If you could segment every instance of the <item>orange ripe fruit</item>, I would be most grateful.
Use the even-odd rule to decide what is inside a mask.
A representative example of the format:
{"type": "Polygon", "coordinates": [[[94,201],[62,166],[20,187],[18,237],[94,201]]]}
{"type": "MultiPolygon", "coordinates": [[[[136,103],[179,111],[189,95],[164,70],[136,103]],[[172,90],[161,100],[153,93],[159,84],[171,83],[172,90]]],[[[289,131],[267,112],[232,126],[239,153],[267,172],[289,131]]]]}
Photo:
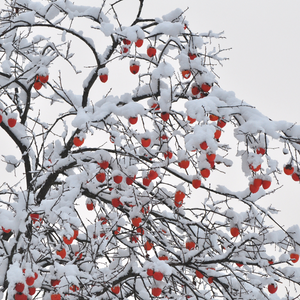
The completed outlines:
{"type": "Polygon", "coordinates": [[[59,285],[60,281],[59,279],[52,279],[51,282],[51,286],[52,286],[55,287],[53,286],[59,285]]]}
{"type": "Polygon", "coordinates": [[[191,91],[194,96],[200,93],[200,90],[198,86],[193,86],[191,90],[191,91]]]}
{"type": "Polygon", "coordinates": [[[201,185],[201,180],[199,179],[193,179],[192,182],[192,186],[196,189],[200,187],[201,185]]]}
{"type": "Polygon", "coordinates": [[[136,117],[130,117],[129,119],[129,123],[133,125],[137,123],[138,119],[138,117],[134,116],[136,117]]]}
{"type": "Polygon", "coordinates": [[[222,132],[220,132],[222,131],[217,129],[214,134],[214,137],[217,141],[220,137],[222,132]]]}
{"type": "Polygon", "coordinates": [[[47,83],[49,78],[49,75],[45,75],[47,76],[39,76],[39,81],[43,83],[47,83]]]}
{"type": "Polygon", "coordinates": [[[149,186],[151,182],[152,181],[148,178],[147,177],[143,178],[143,185],[145,186],[149,186]]]}
{"type": "Polygon", "coordinates": [[[141,47],[143,44],[143,39],[138,39],[135,43],[136,47],[141,47]]]}
{"type": "Polygon", "coordinates": [[[203,168],[200,172],[202,177],[204,178],[208,178],[210,175],[210,170],[206,168],[203,168]]]}
{"type": "Polygon", "coordinates": [[[169,118],[169,113],[167,112],[162,112],[161,115],[162,120],[166,122],[169,118]]]}
{"type": "Polygon", "coordinates": [[[63,236],[63,240],[65,244],[69,245],[72,244],[72,243],[74,239],[73,237],[69,237],[71,238],[69,239],[65,236],[63,236]]]}
{"type": "Polygon", "coordinates": [[[121,175],[117,175],[113,177],[114,182],[117,184],[121,183],[123,178],[121,175]]]}
{"type": "Polygon", "coordinates": [[[147,275],[151,277],[151,275],[152,277],[154,273],[153,269],[147,269],[147,275]]]}
{"type": "Polygon", "coordinates": [[[146,251],[150,251],[153,247],[153,243],[152,243],[148,241],[146,241],[146,244],[145,242],[144,247],[146,251]]]}
{"type": "Polygon", "coordinates": [[[12,232],[11,231],[11,229],[6,229],[3,227],[2,226],[2,231],[6,233],[12,232]]]}
{"type": "Polygon", "coordinates": [[[209,278],[208,276],[208,282],[209,284],[213,283],[214,277],[210,276],[209,278]]]}
{"type": "Polygon", "coordinates": [[[167,151],[167,152],[163,154],[165,159],[167,158],[171,159],[173,155],[174,154],[170,151],[167,151]]]}
{"type": "Polygon", "coordinates": [[[93,210],[94,209],[94,205],[92,201],[91,203],[87,203],[86,206],[89,211],[93,210]]]}
{"type": "Polygon", "coordinates": [[[51,300],[61,300],[61,295],[59,294],[51,294],[51,300]]]}
{"type": "Polygon", "coordinates": [[[188,57],[189,55],[190,60],[194,60],[197,56],[196,54],[192,53],[188,53],[188,57]]]}
{"type": "Polygon", "coordinates": [[[182,76],[184,79],[188,79],[191,75],[191,71],[189,70],[183,70],[182,72],[182,76]]]}
{"type": "Polygon", "coordinates": [[[111,291],[115,294],[119,294],[120,290],[120,286],[113,286],[112,288],[111,286],[111,291]]]}
{"type": "Polygon", "coordinates": [[[293,173],[292,175],[292,179],[295,181],[300,181],[300,177],[298,173],[293,173]]]}
{"type": "Polygon", "coordinates": [[[131,41],[127,39],[123,39],[123,43],[126,45],[130,45],[131,43],[131,41]]]}
{"type": "Polygon", "coordinates": [[[230,230],[231,234],[233,237],[237,237],[240,233],[239,228],[235,227],[232,227],[230,230]]]}
{"type": "Polygon", "coordinates": [[[101,82],[103,82],[103,83],[107,82],[108,78],[108,75],[106,74],[101,74],[99,77],[101,82]]]}
{"type": "Polygon", "coordinates": [[[209,153],[211,154],[207,153],[206,156],[208,161],[214,161],[216,157],[216,154],[214,153],[209,153]]]}
{"type": "Polygon", "coordinates": [[[15,286],[15,290],[20,293],[22,293],[25,287],[26,286],[22,283],[17,283],[15,286]]]}
{"type": "Polygon", "coordinates": [[[158,173],[154,170],[150,170],[147,176],[149,178],[147,179],[153,180],[157,178],[158,177],[158,173]]]}
{"type": "Polygon", "coordinates": [[[168,260],[168,256],[164,255],[162,255],[157,258],[160,260],[168,260]]]}
{"type": "Polygon", "coordinates": [[[191,123],[189,124],[193,124],[196,120],[197,119],[192,118],[189,116],[187,116],[187,120],[191,123]]]}
{"type": "Polygon", "coordinates": [[[266,151],[265,149],[260,147],[261,148],[257,148],[256,151],[257,154],[261,154],[264,155],[266,151]]]}
{"type": "Polygon", "coordinates": [[[66,257],[66,250],[64,248],[61,250],[57,250],[56,253],[58,255],[63,259],[66,257]]]}
{"type": "Polygon", "coordinates": [[[203,141],[200,145],[200,147],[202,150],[206,150],[208,147],[207,143],[206,142],[205,140],[204,143],[203,141]]]}
{"type": "Polygon", "coordinates": [[[240,263],[236,263],[236,264],[238,267],[242,267],[244,265],[240,263]]]}
{"type": "Polygon", "coordinates": [[[149,138],[142,138],[141,141],[142,146],[145,147],[149,147],[151,143],[151,139],[149,138]]]}
{"type": "Polygon", "coordinates": [[[134,65],[130,65],[130,72],[133,74],[137,74],[139,71],[140,66],[138,65],[132,64],[134,65]]]}
{"type": "Polygon", "coordinates": [[[207,83],[203,83],[201,86],[202,91],[205,92],[209,92],[209,91],[211,88],[211,86],[207,83]]]}
{"type": "Polygon", "coordinates": [[[205,276],[200,272],[201,271],[196,270],[196,276],[201,279],[202,278],[205,276]]]}
{"type": "Polygon", "coordinates": [[[73,142],[74,145],[78,147],[82,145],[84,142],[84,138],[80,139],[79,137],[74,137],[73,142]]]}
{"type": "Polygon", "coordinates": [[[183,160],[178,163],[178,164],[180,168],[187,169],[188,168],[190,163],[189,160],[183,160]]]}
{"type": "Polygon", "coordinates": [[[28,287],[28,291],[29,295],[34,295],[36,291],[36,288],[31,286],[32,287],[28,287]]]}
{"type": "Polygon", "coordinates": [[[153,47],[149,47],[147,50],[147,55],[152,58],[153,57],[156,55],[156,49],[153,47]]]}
{"type": "Polygon", "coordinates": [[[136,175],[133,177],[126,177],[126,184],[128,185],[132,185],[136,177],[136,175]]]}
{"type": "Polygon", "coordinates": [[[262,184],[262,179],[260,178],[255,178],[253,181],[253,185],[256,186],[260,187],[262,184]]]}
{"type": "Polygon", "coordinates": [[[13,128],[16,124],[17,122],[18,121],[14,118],[10,118],[9,117],[8,122],[9,127],[13,128]]]}
{"type": "Polygon", "coordinates": [[[257,165],[259,166],[255,167],[251,164],[250,163],[249,167],[252,171],[256,172],[260,170],[261,166],[262,165],[257,165]]]}
{"type": "Polygon", "coordinates": [[[221,128],[223,128],[226,124],[226,122],[220,119],[221,120],[218,120],[217,126],[221,128]]]}
{"type": "Polygon", "coordinates": [[[105,181],[106,175],[104,172],[100,172],[102,173],[98,173],[96,176],[97,181],[101,183],[103,183],[105,181]]]}
{"type": "Polygon", "coordinates": [[[34,284],[35,278],[31,276],[30,276],[26,278],[26,283],[28,286],[32,286],[34,284]]]}
{"type": "Polygon", "coordinates": [[[262,183],[263,189],[268,189],[271,185],[271,181],[269,180],[263,180],[262,183]]]}
{"type": "Polygon", "coordinates": [[[189,250],[193,250],[194,249],[196,244],[194,243],[196,242],[189,240],[191,241],[187,241],[186,244],[186,248],[189,250]]]}
{"type": "Polygon", "coordinates": [[[130,221],[132,221],[132,225],[136,227],[139,227],[142,220],[140,217],[135,217],[130,221]]]}
{"type": "Polygon", "coordinates": [[[142,235],[144,235],[144,229],[142,227],[138,227],[137,229],[138,230],[136,231],[142,235]]]}
{"type": "Polygon", "coordinates": [[[284,166],[284,173],[287,175],[292,175],[294,171],[294,167],[290,164],[286,164],[288,165],[284,166]]]}
{"type": "Polygon", "coordinates": [[[209,119],[212,121],[216,121],[220,118],[219,117],[213,114],[210,114],[209,119]]]}
{"type": "Polygon", "coordinates": [[[291,252],[290,257],[293,263],[296,263],[299,259],[299,254],[295,253],[292,253],[291,252]]]}
{"type": "Polygon", "coordinates": [[[162,281],[163,277],[163,274],[160,272],[154,272],[153,277],[154,279],[158,281],[162,281]]]}
{"type": "Polygon", "coordinates": [[[268,292],[269,290],[270,294],[274,294],[277,290],[278,288],[278,286],[273,284],[269,284],[268,287],[268,292]]]}
{"type": "Polygon", "coordinates": [[[101,168],[103,169],[107,169],[109,166],[109,162],[107,161],[103,161],[99,163],[98,163],[101,168]]]}
{"type": "Polygon", "coordinates": [[[250,192],[254,194],[254,193],[258,192],[258,191],[260,187],[259,185],[250,184],[249,186],[250,192]]]}
{"type": "Polygon", "coordinates": [[[70,291],[71,289],[74,293],[75,292],[79,290],[79,287],[74,284],[70,286],[70,291]]]}
{"type": "Polygon", "coordinates": [[[161,288],[157,287],[153,287],[152,290],[152,295],[156,297],[160,296],[161,292],[162,292],[161,288]]]}
{"type": "Polygon", "coordinates": [[[112,202],[113,207],[119,207],[117,206],[122,205],[121,200],[120,202],[120,198],[114,198],[113,197],[112,202]]]}
{"type": "Polygon", "coordinates": [[[39,81],[35,81],[34,83],[34,87],[36,90],[40,90],[42,87],[43,86],[41,82],[39,81]]]}
{"type": "Polygon", "coordinates": [[[175,197],[175,202],[179,202],[183,201],[183,200],[185,197],[185,193],[179,190],[177,192],[176,190],[175,197]]]}

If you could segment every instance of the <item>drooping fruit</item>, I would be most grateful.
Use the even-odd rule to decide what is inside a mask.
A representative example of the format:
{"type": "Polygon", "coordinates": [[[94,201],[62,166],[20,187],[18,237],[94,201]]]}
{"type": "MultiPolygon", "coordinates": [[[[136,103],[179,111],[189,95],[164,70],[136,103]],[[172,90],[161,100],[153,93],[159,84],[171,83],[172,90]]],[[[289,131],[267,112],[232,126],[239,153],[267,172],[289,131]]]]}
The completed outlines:
{"type": "Polygon", "coordinates": [[[192,250],[195,249],[195,245],[196,245],[194,241],[190,240],[186,241],[186,247],[188,250],[192,250]]]}
{"type": "Polygon", "coordinates": [[[192,182],[192,186],[196,189],[200,187],[201,185],[201,180],[199,179],[193,179],[192,182]]]}
{"type": "Polygon", "coordinates": [[[143,39],[138,39],[135,43],[136,47],[141,47],[143,44],[143,39]]]}
{"type": "Polygon", "coordinates": [[[39,81],[35,81],[34,83],[34,87],[36,90],[40,90],[42,87],[43,86],[41,82],[39,81]]]}
{"type": "Polygon", "coordinates": [[[186,79],[188,79],[191,75],[191,71],[189,70],[183,70],[182,73],[182,77],[186,79]]]}
{"type": "Polygon", "coordinates": [[[167,151],[167,152],[163,154],[165,159],[169,158],[170,160],[172,158],[173,154],[171,151],[167,151]]]}
{"type": "Polygon", "coordinates": [[[131,41],[127,39],[123,39],[123,43],[126,45],[130,45],[131,43],[131,41]]]}
{"type": "Polygon", "coordinates": [[[200,173],[203,178],[208,178],[210,175],[210,170],[206,168],[202,168],[204,169],[201,169],[200,173]]]}
{"type": "Polygon", "coordinates": [[[135,217],[130,221],[132,221],[132,225],[136,227],[139,227],[142,220],[140,217],[135,217]]]}
{"type": "Polygon", "coordinates": [[[131,66],[130,64],[130,72],[133,74],[137,74],[139,71],[140,66],[136,64],[132,64],[131,66]]]}
{"type": "Polygon", "coordinates": [[[121,205],[123,205],[120,200],[120,198],[114,198],[110,201],[112,202],[112,206],[117,208],[118,207],[121,205]]]}
{"type": "Polygon", "coordinates": [[[64,243],[68,245],[71,245],[74,239],[72,235],[69,239],[68,237],[64,235],[63,238],[64,243]]]}
{"type": "Polygon", "coordinates": [[[113,177],[113,179],[116,184],[120,184],[122,181],[123,177],[121,175],[117,175],[113,177]]]}
{"type": "Polygon", "coordinates": [[[193,86],[191,90],[191,91],[194,96],[200,93],[200,90],[198,86],[193,86]]]}
{"type": "Polygon", "coordinates": [[[249,167],[252,171],[257,172],[260,170],[261,166],[260,164],[255,167],[254,168],[253,164],[250,164],[249,167]]]}
{"type": "Polygon", "coordinates": [[[264,155],[266,151],[264,148],[260,147],[256,149],[256,153],[259,154],[260,154],[264,155]]]}
{"type": "Polygon", "coordinates": [[[291,253],[290,256],[292,262],[294,263],[298,262],[299,258],[299,254],[295,253],[291,253]]]}
{"type": "Polygon", "coordinates": [[[109,166],[109,162],[107,161],[103,161],[99,163],[98,163],[101,168],[103,169],[107,169],[109,166]]]}
{"type": "Polygon", "coordinates": [[[231,234],[233,237],[237,237],[240,233],[240,232],[239,228],[235,227],[232,227],[230,230],[231,234]]]}
{"type": "Polygon", "coordinates": [[[84,142],[84,138],[82,138],[82,139],[76,136],[76,137],[73,138],[73,144],[78,147],[82,145],[84,142]]]}
{"type": "Polygon", "coordinates": [[[126,177],[126,184],[128,185],[132,185],[135,179],[136,179],[136,175],[133,177],[126,177]]]}
{"type": "Polygon", "coordinates": [[[103,183],[104,182],[106,178],[106,174],[103,172],[101,172],[97,174],[96,177],[97,181],[101,183],[103,183]]]}
{"type": "Polygon", "coordinates": [[[207,152],[206,157],[209,162],[211,161],[215,161],[216,155],[215,153],[208,153],[207,152]]]}
{"type": "Polygon", "coordinates": [[[288,164],[284,166],[284,173],[287,175],[292,175],[294,171],[294,167],[290,164],[288,164]]]}
{"type": "Polygon", "coordinates": [[[150,170],[147,176],[149,178],[147,179],[154,180],[158,177],[158,175],[157,171],[153,170],[150,170]]]}
{"type": "Polygon", "coordinates": [[[89,211],[92,211],[94,209],[94,205],[93,202],[89,202],[91,203],[86,203],[86,206],[89,211]]]}
{"type": "Polygon", "coordinates": [[[35,278],[33,276],[30,276],[26,277],[26,283],[28,286],[32,286],[34,284],[35,278]]]}
{"type": "Polygon", "coordinates": [[[216,121],[220,118],[216,115],[212,114],[211,113],[209,117],[210,121],[216,121]]]}
{"type": "Polygon", "coordinates": [[[250,184],[249,186],[250,192],[254,194],[254,193],[258,192],[258,191],[260,187],[259,185],[250,184]]]}
{"type": "Polygon", "coordinates": [[[162,120],[166,122],[167,121],[169,120],[169,113],[167,112],[162,112],[161,115],[162,120]]]}
{"type": "Polygon", "coordinates": [[[136,116],[132,117],[129,118],[129,123],[133,125],[137,123],[138,119],[138,117],[136,116]]]}
{"type": "Polygon", "coordinates": [[[152,58],[153,57],[156,55],[156,49],[153,47],[149,47],[147,50],[147,55],[152,58]]]}
{"type": "Polygon", "coordinates": [[[189,52],[188,55],[190,59],[190,60],[194,60],[197,56],[196,54],[192,53],[189,52]]]}
{"type": "Polygon", "coordinates": [[[186,159],[184,160],[183,160],[179,162],[178,161],[178,165],[180,168],[187,169],[189,167],[190,161],[186,159]]]}
{"type": "Polygon", "coordinates": [[[147,240],[145,244],[144,243],[144,247],[146,251],[150,251],[153,247],[153,243],[151,243],[151,242],[147,240]]]}
{"type": "Polygon", "coordinates": [[[189,124],[193,124],[196,120],[195,118],[191,118],[190,116],[187,116],[187,120],[191,123],[189,124]]]}
{"type": "Polygon", "coordinates": [[[119,294],[120,290],[120,286],[113,286],[112,288],[111,286],[111,291],[115,294],[119,294]]]}
{"type": "Polygon", "coordinates": [[[56,253],[58,255],[63,259],[66,257],[66,251],[63,247],[62,250],[57,250],[56,253]]]}
{"type": "Polygon", "coordinates": [[[185,193],[179,190],[177,190],[175,194],[175,202],[179,202],[183,201],[183,200],[185,197],[186,196],[185,193]]]}
{"type": "Polygon", "coordinates": [[[268,189],[271,185],[271,181],[269,180],[263,180],[262,183],[263,189],[268,189]]]}
{"type": "Polygon", "coordinates": [[[108,78],[108,74],[101,74],[99,77],[101,82],[105,83],[106,81],[107,83],[108,78]]]}
{"type": "Polygon", "coordinates": [[[61,295],[59,294],[51,294],[51,300],[61,300],[61,295]]]}
{"type": "Polygon", "coordinates": [[[49,79],[49,75],[45,75],[47,76],[39,76],[39,81],[43,83],[47,83],[49,79]]]}
{"type": "Polygon", "coordinates": [[[157,297],[161,295],[162,289],[158,287],[153,287],[152,290],[152,295],[155,297],[157,297]]]}
{"type": "Polygon", "coordinates": [[[203,141],[200,145],[200,148],[203,150],[207,150],[208,146],[205,140],[204,143],[203,141]]]}
{"type": "Polygon", "coordinates": [[[29,288],[28,286],[28,291],[29,295],[34,295],[36,291],[36,288],[32,286],[30,286],[29,288]]]}
{"type": "Polygon", "coordinates": [[[17,122],[18,121],[14,118],[9,118],[7,122],[8,122],[9,127],[13,128],[15,126],[17,122]]]}
{"type": "Polygon", "coordinates": [[[213,283],[214,277],[210,276],[209,278],[208,276],[208,283],[211,284],[213,283]]]}
{"type": "Polygon", "coordinates": [[[205,92],[209,92],[209,91],[211,88],[211,86],[207,83],[203,83],[201,86],[202,91],[205,92]]]}
{"type": "Polygon", "coordinates": [[[15,290],[20,293],[22,293],[25,287],[25,285],[24,284],[19,282],[19,284],[18,282],[15,286],[15,290]]]}
{"type": "Polygon", "coordinates": [[[243,264],[241,263],[236,263],[236,264],[239,268],[243,266],[243,264]]]}
{"type": "Polygon", "coordinates": [[[269,284],[268,286],[268,290],[270,294],[273,294],[277,291],[278,287],[277,285],[273,284],[269,284]]]}
{"type": "Polygon", "coordinates": [[[59,285],[60,281],[59,279],[52,279],[51,282],[51,286],[55,287],[55,286],[59,285]]]}
{"type": "Polygon", "coordinates": [[[225,127],[226,123],[224,120],[219,119],[217,123],[217,126],[221,128],[225,127]]]}
{"type": "Polygon", "coordinates": [[[141,141],[142,146],[145,147],[149,147],[151,143],[151,139],[149,138],[142,138],[141,141]]]}
{"type": "Polygon", "coordinates": [[[292,179],[295,181],[300,181],[300,175],[298,173],[294,172],[292,175],[292,179]]]}
{"type": "Polygon", "coordinates": [[[201,279],[205,276],[200,272],[201,271],[196,270],[196,276],[201,279]]]}
{"type": "Polygon", "coordinates": [[[221,130],[217,129],[214,134],[214,138],[217,140],[220,138],[221,134],[221,130]]]}
{"type": "Polygon", "coordinates": [[[154,279],[158,281],[162,281],[163,277],[163,273],[159,272],[154,272],[153,277],[154,279]]]}
{"type": "Polygon", "coordinates": [[[151,181],[148,177],[144,177],[143,180],[143,185],[145,186],[149,186],[151,182],[151,181]]]}
{"type": "Polygon", "coordinates": [[[151,277],[151,275],[152,277],[154,273],[153,269],[148,268],[147,271],[147,275],[151,277]]]}

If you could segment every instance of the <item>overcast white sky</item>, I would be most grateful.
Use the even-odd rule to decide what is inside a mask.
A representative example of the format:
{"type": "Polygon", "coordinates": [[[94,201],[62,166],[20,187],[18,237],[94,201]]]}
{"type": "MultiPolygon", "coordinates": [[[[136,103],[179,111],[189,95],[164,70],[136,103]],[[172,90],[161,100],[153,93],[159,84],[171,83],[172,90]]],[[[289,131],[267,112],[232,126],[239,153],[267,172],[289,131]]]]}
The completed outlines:
{"type": "MultiPolygon", "coordinates": [[[[211,0],[207,1],[193,0],[145,0],[143,17],[159,17],[178,7],[184,10],[189,7],[185,14],[193,31],[204,32],[211,30],[215,32],[225,31],[226,40],[220,40],[221,47],[233,49],[223,54],[230,59],[224,62],[224,68],[219,67],[215,70],[220,77],[219,83],[222,88],[234,91],[238,97],[255,106],[261,111],[272,119],[277,120],[282,119],[298,123],[299,117],[300,100],[298,94],[300,76],[299,72],[300,68],[300,37],[299,33],[300,25],[299,13],[300,9],[300,2],[293,0],[253,0],[249,1],[235,0],[211,0]]],[[[300,190],[300,186],[289,178],[282,177],[288,186],[271,199],[275,206],[285,211],[279,219],[288,224],[299,222],[296,208],[300,209],[300,200],[298,194],[300,190]]],[[[129,15],[132,13],[136,14],[136,6],[139,0],[126,0],[124,4],[123,12],[129,15]]],[[[87,0],[83,3],[97,5],[102,1],[87,0]]]]}

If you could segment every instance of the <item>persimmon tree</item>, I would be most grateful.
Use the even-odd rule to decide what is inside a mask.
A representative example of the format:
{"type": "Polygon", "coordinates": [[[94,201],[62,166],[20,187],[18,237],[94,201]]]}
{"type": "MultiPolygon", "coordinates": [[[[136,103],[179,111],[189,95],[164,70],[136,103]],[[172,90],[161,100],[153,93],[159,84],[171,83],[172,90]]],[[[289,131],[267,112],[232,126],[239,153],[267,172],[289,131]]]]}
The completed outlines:
{"type": "Polygon", "coordinates": [[[214,66],[222,63],[222,49],[213,44],[224,36],[211,32],[199,34],[191,29],[182,10],[176,9],[161,18],[143,18],[143,0],[136,3],[136,17],[125,25],[118,7],[123,1],[99,1],[99,7],[80,6],[68,1],[46,1],[16,0],[9,3],[1,10],[0,45],[1,70],[0,75],[1,136],[7,136],[19,152],[1,156],[7,171],[18,176],[15,184],[4,177],[0,192],[0,282],[2,297],[9,299],[273,299],[281,291],[282,299],[297,299],[299,294],[300,271],[297,267],[300,251],[300,233],[298,225],[287,229],[276,221],[274,206],[264,207],[263,200],[265,196],[271,197],[278,187],[282,176],[291,176],[298,189],[299,174],[300,126],[284,121],[272,121],[252,106],[236,98],[233,92],[222,91],[214,66]],[[216,180],[218,174],[229,180],[227,171],[236,166],[250,183],[230,189],[216,180]],[[134,90],[121,94],[110,88],[119,72],[136,86],[134,90]],[[277,158],[285,155],[286,165],[279,164],[277,158]],[[83,31],[79,24],[87,24],[88,31],[83,31]],[[224,138],[230,130],[234,139],[224,138]],[[277,142],[281,147],[272,147],[277,142]]]}

